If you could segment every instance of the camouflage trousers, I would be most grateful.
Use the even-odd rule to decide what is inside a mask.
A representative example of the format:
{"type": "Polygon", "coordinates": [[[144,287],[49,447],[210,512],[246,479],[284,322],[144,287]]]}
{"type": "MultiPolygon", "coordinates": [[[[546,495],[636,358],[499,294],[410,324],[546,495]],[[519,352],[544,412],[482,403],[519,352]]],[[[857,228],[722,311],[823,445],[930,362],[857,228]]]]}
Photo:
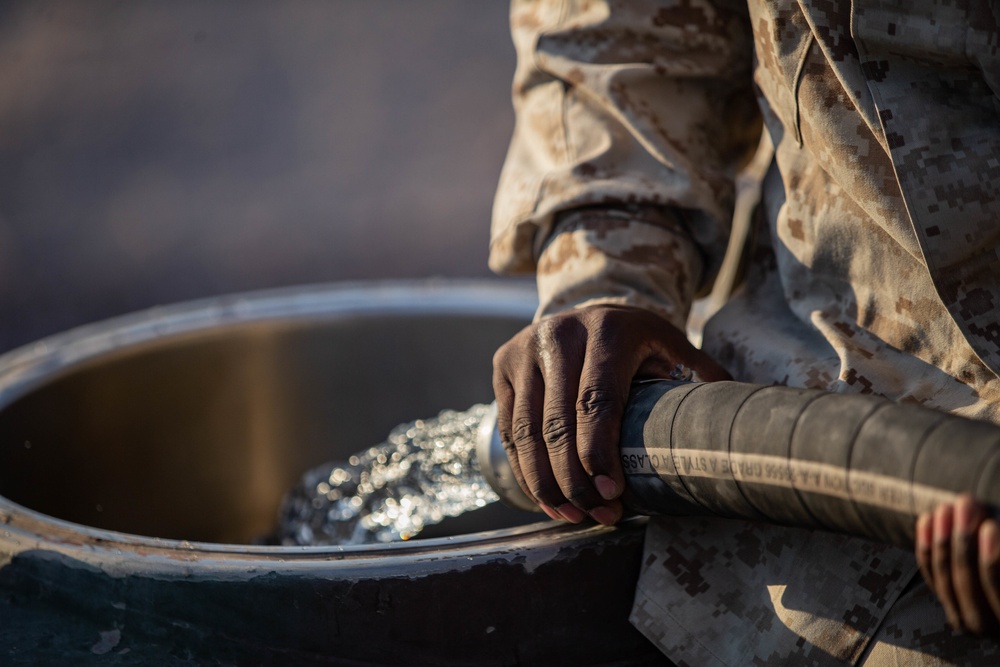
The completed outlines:
{"type": "Polygon", "coordinates": [[[919,577],[913,556],[906,550],[830,533],[721,519],[657,518],[650,521],[631,622],[679,666],[704,667],[863,665],[867,667],[1000,664],[1000,647],[996,642],[949,630],[940,603],[919,577]]]}
{"type": "Polygon", "coordinates": [[[893,667],[907,665],[931,666],[946,665],[976,666],[1000,664],[1000,647],[996,641],[977,638],[968,634],[950,630],[945,624],[945,615],[937,599],[918,575],[911,582],[891,609],[878,629],[860,663],[866,667],[893,667]]]}

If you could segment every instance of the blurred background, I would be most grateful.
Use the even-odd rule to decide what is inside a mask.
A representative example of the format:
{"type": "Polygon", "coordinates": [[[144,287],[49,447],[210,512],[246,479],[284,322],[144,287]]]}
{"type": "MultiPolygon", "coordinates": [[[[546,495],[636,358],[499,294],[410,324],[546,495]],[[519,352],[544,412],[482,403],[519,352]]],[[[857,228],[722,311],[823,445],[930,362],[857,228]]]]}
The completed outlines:
{"type": "Polygon", "coordinates": [[[515,60],[507,31],[507,0],[354,0],[216,1],[6,0],[0,4],[0,351],[82,324],[155,305],[232,292],[327,281],[437,276],[485,278],[490,206],[514,118],[508,95],[515,60]]]}

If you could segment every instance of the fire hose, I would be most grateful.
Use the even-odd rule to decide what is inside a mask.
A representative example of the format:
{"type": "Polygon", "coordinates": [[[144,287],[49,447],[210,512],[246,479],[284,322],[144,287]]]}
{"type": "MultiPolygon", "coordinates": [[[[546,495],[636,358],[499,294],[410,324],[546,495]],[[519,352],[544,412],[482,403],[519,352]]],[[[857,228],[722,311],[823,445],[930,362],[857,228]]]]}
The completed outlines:
{"type": "MultiPolygon", "coordinates": [[[[916,516],[966,492],[993,506],[1000,505],[1000,427],[909,404],[899,404],[881,397],[731,382],[697,383],[665,381],[636,383],[627,404],[620,443],[626,489],[622,498],[626,509],[645,515],[710,515],[829,530],[912,548],[916,516]]],[[[534,506],[517,484],[492,423],[481,434],[478,455],[484,475],[505,502],[523,508],[534,506]]]]}

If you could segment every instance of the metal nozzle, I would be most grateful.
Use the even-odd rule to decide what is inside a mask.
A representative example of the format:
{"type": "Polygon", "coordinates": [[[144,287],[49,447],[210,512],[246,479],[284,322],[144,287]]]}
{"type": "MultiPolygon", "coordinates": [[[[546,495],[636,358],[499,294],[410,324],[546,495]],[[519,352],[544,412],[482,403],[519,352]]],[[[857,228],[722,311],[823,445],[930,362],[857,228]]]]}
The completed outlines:
{"type": "Polygon", "coordinates": [[[504,503],[514,508],[529,511],[541,511],[539,507],[527,496],[518,484],[496,427],[497,413],[496,405],[494,402],[480,423],[476,446],[476,453],[480,469],[485,479],[496,492],[504,503]]]}

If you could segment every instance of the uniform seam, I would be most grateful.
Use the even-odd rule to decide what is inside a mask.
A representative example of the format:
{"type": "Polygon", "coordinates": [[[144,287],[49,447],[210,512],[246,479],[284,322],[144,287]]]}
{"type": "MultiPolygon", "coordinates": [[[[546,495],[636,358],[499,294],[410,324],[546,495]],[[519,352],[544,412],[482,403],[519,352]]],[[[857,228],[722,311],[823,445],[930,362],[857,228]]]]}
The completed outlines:
{"type": "Polygon", "coordinates": [[[803,145],[803,141],[801,129],[801,110],[800,93],[801,85],[804,75],[805,67],[813,48],[816,44],[815,36],[810,30],[806,47],[803,52],[796,69],[793,92],[794,106],[794,134],[797,146],[801,148],[803,145]]]}

